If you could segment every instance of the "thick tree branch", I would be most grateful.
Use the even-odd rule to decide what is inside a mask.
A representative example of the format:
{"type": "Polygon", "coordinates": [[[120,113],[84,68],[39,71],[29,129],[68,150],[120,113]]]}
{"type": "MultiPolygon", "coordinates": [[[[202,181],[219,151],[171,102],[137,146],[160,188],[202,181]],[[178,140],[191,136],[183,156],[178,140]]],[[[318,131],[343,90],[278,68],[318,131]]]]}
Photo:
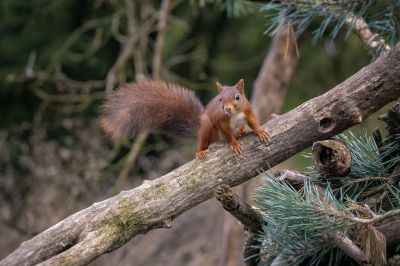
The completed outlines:
{"type": "MultiPolygon", "coordinates": [[[[211,147],[208,157],[204,160],[194,160],[155,180],[93,205],[69,217],[24,243],[12,253],[0,262],[0,265],[31,265],[43,262],[48,265],[57,262],[64,265],[82,265],[92,261],[102,254],[113,250],[123,245],[136,235],[145,233],[155,228],[170,226],[173,219],[187,210],[211,197],[215,188],[222,184],[235,186],[257,175],[260,168],[272,167],[308,147],[315,141],[329,138],[358,123],[387,104],[400,96],[400,46],[396,46],[389,61],[387,54],[381,57],[326,93],[306,102],[288,113],[274,118],[262,126],[272,133],[272,144],[268,145],[259,141],[253,133],[240,139],[243,149],[243,155],[239,157],[235,156],[226,145],[215,145],[211,147]],[[76,250],[86,250],[80,254],[79,261],[74,258],[76,250]]],[[[394,221],[395,225],[399,227],[400,221],[394,221]]],[[[386,235],[385,228],[379,228],[386,235]]],[[[388,230],[393,229],[393,225],[388,230]]]]}
{"type": "Polygon", "coordinates": [[[232,191],[228,185],[222,185],[217,187],[215,191],[215,196],[218,201],[220,201],[224,209],[228,211],[232,215],[243,224],[243,226],[252,232],[256,234],[260,232],[262,228],[263,220],[261,214],[253,209],[252,207],[245,202],[239,199],[239,197],[232,191]]]}

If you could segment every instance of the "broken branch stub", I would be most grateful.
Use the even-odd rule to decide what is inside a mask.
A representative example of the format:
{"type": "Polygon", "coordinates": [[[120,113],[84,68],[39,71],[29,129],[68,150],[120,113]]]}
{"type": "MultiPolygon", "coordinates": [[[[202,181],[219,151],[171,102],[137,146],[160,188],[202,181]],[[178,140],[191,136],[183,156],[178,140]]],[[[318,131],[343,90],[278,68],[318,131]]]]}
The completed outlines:
{"type": "Polygon", "coordinates": [[[341,141],[337,139],[328,139],[330,140],[318,141],[313,143],[312,150],[312,158],[314,165],[315,169],[321,174],[325,176],[345,176],[350,173],[351,169],[352,158],[351,153],[348,147],[341,141]]]}

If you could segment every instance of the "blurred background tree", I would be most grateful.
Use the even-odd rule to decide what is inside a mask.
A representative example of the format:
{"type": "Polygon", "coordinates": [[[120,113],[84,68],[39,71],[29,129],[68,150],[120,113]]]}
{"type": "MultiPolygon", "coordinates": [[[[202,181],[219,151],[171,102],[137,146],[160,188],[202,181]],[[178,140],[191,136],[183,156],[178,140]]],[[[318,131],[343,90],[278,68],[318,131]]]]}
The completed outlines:
{"type": "MultiPolygon", "coordinates": [[[[134,1],[126,0],[62,1],[36,0],[28,2],[20,0],[3,0],[0,5],[0,27],[2,34],[0,41],[0,214],[0,232],[4,237],[0,241],[0,257],[7,255],[23,241],[69,215],[122,189],[134,188],[145,179],[155,178],[193,158],[195,142],[178,140],[161,135],[154,135],[113,145],[102,133],[97,122],[99,107],[106,92],[123,83],[145,78],[158,78],[178,82],[195,91],[205,103],[215,95],[214,82],[218,80],[225,84],[233,84],[244,77],[248,96],[269,46],[270,37],[264,34],[270,21],[257,3],[247,3],[239,8],[229,5],[230,1],[134,1]],[[125,164],[135,148],[137,152],[127,169],[125,164]],[[159,49],[157,44],[163,31],[166,37],[159,49]],[[125,178],[120,178],[124,168],[126,172],[125,178]],[[163,28],[163,15],[167,17],[163,28]]],[[[97,260],[95,264],[131,264],[134,257],[138,265],[188,265],[216,264],[222,261],[217,247],[221,245],[222,219],[219,207],[208,201],[179,218],[173,230],[159,230],[150,233],[147,239],[137,238],[124,247],[97,260]],[[151,239],[159,240],[160,245],[155,245],[151,239]]],[[[331,88],[372,60],[358,38],[352,35],[346,38],[346,32],[340,32],[335,41],[329,36],[321,36],[321,41],[311,45],[312,29],[308,29],[299,37],[300,55],[298,67],[290,83],[283,111],[289,110],[301,103],[331,88]]],[[[295,159],[292,163],[298,166],[303,162],[295,159]]]]}

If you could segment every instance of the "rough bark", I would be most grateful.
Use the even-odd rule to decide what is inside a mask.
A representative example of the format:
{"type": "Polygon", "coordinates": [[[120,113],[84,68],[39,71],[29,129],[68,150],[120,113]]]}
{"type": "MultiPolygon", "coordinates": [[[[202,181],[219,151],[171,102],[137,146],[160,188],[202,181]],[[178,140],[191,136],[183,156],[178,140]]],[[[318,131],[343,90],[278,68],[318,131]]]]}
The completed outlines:
{"type": "Polygon", "coordinates": [[[386,113],[382,115],[377,118],[387,123],[386,128],[388,131],[388,136],[398,136],[400,133],[400,103],[397,103],[397,104],[390,108],[386,113]]]}
{"type": "Polygon", "coordinates": [[[232,191],[228,185],[222,185],[217,187],[215,191],[215,196],[221,203],[224,209],[226,210],[234,217],[242,223],[242,225],[252,232],[257,234],[262,228],[263,220],[261,214],[253,209],[252,207],[245,202],[239,199],[239,197],[232,191]]]}
{"type": "Polygon", "coordinates": [[[340,249],[347,255],[356,261],[358,264],[362,265],[366,265],[368,264],[366,255],[358,246],[354,244],[352,240],[345,235],[343,235],[336,233],[331,233],[327,235],[327,240],[333,243],[334,245],[340,249]]]}
{"type": "MultiPolygon", "coordinates": [[[[329,138],[358,123],[377,110],[400,96],[400,46],[397,46],[389,62],[386,57],[381,57],[326,93],[306,102],[293,110],[271,120],[262,126],[272,134],[272,142],[269,146],[259,141],[257,136],[251,133],[239,140],[243,148],[243,155],[238,157],[232,153],[227,145],[215,145],[211,147],[208,156],[205,160],[194,160],[163,176],[131,190],[122,192],[118,195],[93,205],[69,217],[24,243],[12,253],[0,262],[0,265],[31,265],[43,262],[42,265],[84,265],[106,252],[111,251],[123,245],[136,235],[145,233],[155,228],[170,227],[173,219],[185,211],[211,197],[215,188],[222,184],[235,186],[257,175],[260,168],[272,167],[308,147],[315,141],[329,138]]],[[[394,223],[398,226],[400,221],[394,223]]]]}

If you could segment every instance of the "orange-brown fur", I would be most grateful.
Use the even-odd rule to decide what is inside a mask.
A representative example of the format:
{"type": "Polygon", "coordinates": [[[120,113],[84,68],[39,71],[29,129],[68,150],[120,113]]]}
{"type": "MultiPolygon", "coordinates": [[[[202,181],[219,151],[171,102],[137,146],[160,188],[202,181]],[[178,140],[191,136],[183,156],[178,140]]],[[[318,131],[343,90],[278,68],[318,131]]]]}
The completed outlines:
{"type": "Polygon", "coordinates": [[[158,132],[185,137],[195,137],[200,127],[200,117],[204,109],[200,101],[193,92],[179,85],[160,81],[141,81],[141,82],[126,84],[108,95],[105,103],[102,107],[102,116],[100,119],[100,123],[105,132],[114,139],[129,137],[141,131],[154,132],[158,132]]]}
{"type": "Polygon", "coordinates": [[[194,93],[178,85],[159,81],[146,81],[128,84],[111,93],[102,107],[103,113],[100,122],[104,131],[114,139],[124,137],[128,137],[140,131],[159,132],[186,137],[198,136],[198,151],[195,155],[201,159],[205,157],[210,144],[223,140],[229,143],[233,151],[239,156],[242,152],[241,147],[236,138],[243,135],[245,122],[258,135],[262,141],[269,141],[269,134],[259,127],[258,121],[255,117],[250,104],[244,94],[244,81],[240,80],[235,86],[223,86],[217,82],[219,93],[216,97],[212,99],[205,109],[194,93]]]}
{"type": "Polygon", "coordinates": [[[239,156],[242,152],[241,147],[235,138],[242,136],[244,133],[244,127],[242,126],[231,128],[230,125],[233,116],[242,112],[244,117],[245,122],[259,136],[262,141],[269,141],[269,134],[260,127],[249,102],[244,94],[244,81],[240,80],[235,86],[223,86],[217,82],[217,87],[220,94],[213,99],[212,99],[205,109],[201,119],[201,126],[198,137],[198,151],[196,154],[198,158],[203,159],[206,155],[207,149],[209,145],[222,139],[223,139],[230,144],[233,151],[239,156]],[[229,109],[232,113],[227,113],[225,109],[229,109]]]}

